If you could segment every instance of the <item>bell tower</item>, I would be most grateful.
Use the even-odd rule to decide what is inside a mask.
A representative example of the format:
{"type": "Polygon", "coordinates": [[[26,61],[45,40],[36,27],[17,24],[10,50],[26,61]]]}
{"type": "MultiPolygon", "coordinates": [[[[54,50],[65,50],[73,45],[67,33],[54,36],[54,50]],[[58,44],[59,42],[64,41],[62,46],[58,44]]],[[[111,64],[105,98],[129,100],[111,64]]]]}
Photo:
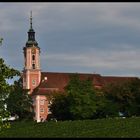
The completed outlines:
{"type": "Polygon", "coordinates": [[[36,40],[35,39],[35,32],[32,26],[32,12],[31,10],[30,19],[30,27],[28,33],[28,39],[24,48],[23,47],[24,58],[24,62],[23,79],[23,89],[30,89],[29,94],[32,94],[33,89],[35,88],[39,85],[41,77],[40,60],[40,49],[36,40]]]}

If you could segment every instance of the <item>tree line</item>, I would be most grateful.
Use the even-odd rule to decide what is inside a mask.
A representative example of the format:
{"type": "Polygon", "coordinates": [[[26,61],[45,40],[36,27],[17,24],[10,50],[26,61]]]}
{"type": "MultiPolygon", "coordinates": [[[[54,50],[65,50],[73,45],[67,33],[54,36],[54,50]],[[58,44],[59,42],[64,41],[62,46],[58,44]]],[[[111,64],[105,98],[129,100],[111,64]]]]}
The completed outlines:
{"type": "Polygon", "coordinates": [[[121,115],[127,117],[136,116],[140,116],[140,79],[138,78],[133,79],[128,81],[124,81],[117,83],[113,83],[104,85],[101,89],[95,89],[91,80],[89,79],[84,80],[80,80],[78,74],[73,74],[75,75],[72,75],[68,84],[65,88],[65,92],[58,94],[57,93],[53,99],[53,103],[50,108],[51,111],[54,116],[55,117],[59,120],[71,120],[92,119],[102,118],[113,117],[120,117],[121,115]]]}

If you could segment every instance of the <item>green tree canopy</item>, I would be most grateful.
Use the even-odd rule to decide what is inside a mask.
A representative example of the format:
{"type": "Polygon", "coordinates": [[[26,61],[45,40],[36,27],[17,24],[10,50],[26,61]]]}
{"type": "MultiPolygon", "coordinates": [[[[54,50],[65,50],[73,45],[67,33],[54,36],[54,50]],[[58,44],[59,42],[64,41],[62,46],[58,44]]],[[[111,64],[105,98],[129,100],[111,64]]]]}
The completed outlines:
{"type": "MultiPolygon", "coordinates": [[[[53,113],[50,115],[56,118],[59,120],[67,120],[71,119],[71,115],[69,109],[70,104],[69,106],[69,100],[67,96],[67,94],[59,92],[58,93],[54,95],[52,101],[52,105],[50,107],[50,111],[53,113]]],[[[49,115],[48,118],[49,120],[49,115]]]]}
{"type": "Polygon", "coordinates": [[[78,75],[76,74],[74,75],[72,75],[70,81],[66,87],[65,89],[68,94],[68,98],[70,103],[70,107],[69,108],[72,115],[72,119],[88,119],[93,117],[93,113],[95,113],[97,108],[96,96],[92,81],[89,79],[84,80],[80,80],[78,75]]]}
{"type": "Polygon", "coordinates": [[[9,117],[9,113],[7,111],[5,107],[5,100],[8,96],[10,92],[11,88],[11,87],[7,81],[8,79],[12,79],[15,76],[19,76],[20,74],[20,72],[19,71],[12,68],[9,67],[11,66],[7,66],[2,58],[0,58],[0,127],[4,126],[3,125],[3,121],[1,121],[5,118],[8,118],[9,117]]]}
{"type": "Polygon", "coordinates": [[[29,96],[28,91],[27,89],[23,89],[23,85],[22,78],[18,79],[20,80],[14,82],[14,86],[13,84],[9,95],[6,101],[7,106],[7,110],[12,114],[15,114],[19,116],[19,119],[23,119],[27,118],[30,119],[28,118],[33,118],[33,112],[32,99],[30,95],[29,96]]]}
{"type": "Polygon", "coordinates": [[[103,91],[107,98],[115,104],[117,104],[118,108],[118,111],[122,112],[126,114],[126,116],[138,115],[139,114],[140,116],[140,110],[139,112],[140,108],[140,79],[136,78],[129,81],[123,82],[122,82],[115,84],[110,84],[104,87],[103,90],[103,91]]]}
{"type": "Polygon", "coordinates": [[[68,84],[65,88],[65,93],[61,95],[54,98],[53,103],[51,107],[51,110],[55,117],[61,119],[69,119],[73,120],[80,119],[88,119],[92,118],[97,109],[98,105],[99,102],[97,100],[96,91],[94,90],[92,81],[89,79],[84,80],[80,80],[78,75],[76,74],[72,75],[71,74],[70,80],[68,84]]]}

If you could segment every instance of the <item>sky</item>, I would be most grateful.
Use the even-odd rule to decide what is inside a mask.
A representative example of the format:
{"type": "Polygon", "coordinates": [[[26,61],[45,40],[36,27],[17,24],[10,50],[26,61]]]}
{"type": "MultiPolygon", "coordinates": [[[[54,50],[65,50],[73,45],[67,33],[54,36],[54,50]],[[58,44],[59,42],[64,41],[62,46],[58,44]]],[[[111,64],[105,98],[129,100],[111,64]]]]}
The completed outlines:
{"type": "Polygon", "coordinates": [[[45,72],[54,72],[87,73],[96,73],[105,76],[135,76],[140,77],[140,3],[126,3],[92,2],[83,3],[61,2],[56,3],[54,2],[44,2],[40,3],[30,2],[22,2],[18,3],[14,2],[0,2],[0,37],[3,37],[3,43],[0,47],[0,56],[4,59],[6,64],[18,70],[22,71],[24,67],[24,61],[23,48],[25,45],[28,37],[27,33],[30,27],[29,19],[30,15],[30,11],[32,11],[33,21],[33,28],[36,33],[36,39],[41,49],[40,59],[41,61],[41,70],[45,72]]]}

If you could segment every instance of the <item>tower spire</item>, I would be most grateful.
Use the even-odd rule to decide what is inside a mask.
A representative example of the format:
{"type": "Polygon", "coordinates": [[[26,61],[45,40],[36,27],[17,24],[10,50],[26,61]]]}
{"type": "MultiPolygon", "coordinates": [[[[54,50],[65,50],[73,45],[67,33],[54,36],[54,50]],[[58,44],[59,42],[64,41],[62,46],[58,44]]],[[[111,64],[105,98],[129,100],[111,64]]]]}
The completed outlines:
{"type": "Polygon", "coordinates": [[[30,13],[30,29],[32,29],[32,10],[30,13]]]}
{"type": "Polygon", "coordinates": [[[30,27],[28,31],[28,41],[26,42],[26,46],[30,46],[33,45],[37,47],[38,47],[38,44],[36,40],[35,39],[35,32],[32,26],[32,11],[30,11],[30,27]]]}

